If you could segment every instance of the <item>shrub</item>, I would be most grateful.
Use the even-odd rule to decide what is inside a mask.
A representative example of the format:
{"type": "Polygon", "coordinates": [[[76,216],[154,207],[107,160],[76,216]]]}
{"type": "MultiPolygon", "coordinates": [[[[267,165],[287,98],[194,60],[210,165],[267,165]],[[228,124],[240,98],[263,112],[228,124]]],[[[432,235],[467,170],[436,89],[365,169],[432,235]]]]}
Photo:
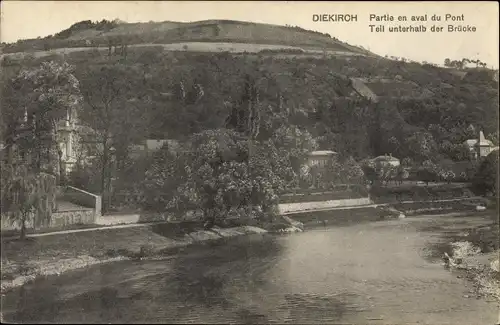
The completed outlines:
{"type": "Polygon", "coordinates": [[[434,170],[426,168],[421,168],[417,170],[417,179],[424,182],[428,185],[430,181],[431,182],[435,182],[439,179],[438,175],[434,170]]]}
{"type": "Polygon", "coordinates": [[[73,170],[69,173],[68,181],[69,185],[88,191],[92,193],[101,193],[101,177],[99,172],[100,170],[98,167],[89,165],[77,164],[73,170]]]}
{"type": "Polygon", "coordinates": [[[498,152],[493,152],[486,157],[480,164],[477,172],[474,177],[473,182],[473,188],[476,193],[483,194],[489,194],[498,195],[498,177],[499,157],[498,152]]]}
{"type": "Polygon", "coordinates": [[[151,244],[147,244],[145,245],[141,245],[140,248],[138,256],[138,258],[150,257],[149,256],[153,255],[154,251],[154,249],[152,245],[151,244]]]}

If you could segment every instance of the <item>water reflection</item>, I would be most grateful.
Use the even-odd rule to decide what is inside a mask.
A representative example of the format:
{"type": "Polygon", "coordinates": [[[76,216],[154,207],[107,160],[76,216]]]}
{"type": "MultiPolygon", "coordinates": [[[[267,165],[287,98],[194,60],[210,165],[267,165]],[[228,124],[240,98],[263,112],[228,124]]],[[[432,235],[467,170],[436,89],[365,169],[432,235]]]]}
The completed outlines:
{"type": "Polygon", "coordinates": [[[9,321],[28,323],[147,323],[229,323],[252,324],[275,323],[367,323],[369,319],[378,319],[383,323],[491,323],[493,307],[479,300],[463,299],[464,287],[462,281],[446,272],[439,264],[428,262],[420,256],[431,237],[426,237],[414,229],[409,220],[381,222],[347,227],[319,229],[298,234],[274,237],[260,235],[236,238],[228,242],[202,247],[192,247],[168,260],[154,261],[131,261],[99,266],[39,281],[19,289],[2,298],[4,318],[9,321]]]}

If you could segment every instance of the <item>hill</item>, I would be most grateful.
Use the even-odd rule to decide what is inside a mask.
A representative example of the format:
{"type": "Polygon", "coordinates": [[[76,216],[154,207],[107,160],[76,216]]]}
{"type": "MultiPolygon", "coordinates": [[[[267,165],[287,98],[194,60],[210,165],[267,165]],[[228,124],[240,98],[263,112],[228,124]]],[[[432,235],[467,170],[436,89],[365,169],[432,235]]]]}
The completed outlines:
{"type": "Polygon", "coordinates": [[[498,139],[498,83],[495,79],[495,72],[487,69],[469,69],[461,71],[413,62],[396,61],[372,55],[321,33],[306,31],[299,28],[230,21],[211,20],[202,22],[186,23],[171,22],[130,24],[117,21],[83,22],[76,24],[52,37],[39,40],[28,40],[9,45],[5,49],[14,52],[25,46],[30,53],[44,42],[59,46],[75,46],[88,41],[92,44],[72,51],[68,48],[43,52],[39,55],[4,56],[2,62],[3,77],[5,81],[22,67],[37,66],[43,61],[63,59],[76,66],[76,76],[85,85],[88,71],[101,67],[121,68],[128,83],[134,85],[121,96],[143,109],[143,116],[147,121],[147,133],[136,131],[137,138],[181,138],[206,129],[221,127],[232,105],[236,105],[248,74],[255,80],[259,90],[260,105],[265,108],[270,106],[291,112],[300,126],[309,131],[323,149],[333,149],[345,156],[351,155],[358,159],[389,153],[399,157],[422,161],[430,157],[457,160],[464,159],[461,143],[483,130],[487,137],[498,139]],[[119,48],[121,44],[130,44],[127,51],[107,51],[110,39],[119,48]]]}
{"type": "Polygon", "coordinates": [[[221,42],[281,45],[299,47],[310,50],[323,50],[347,52],[369,55],[374,55],[363,49],[351,46],[327,34],[306,30],[299,27],[294,27],[226,20],[210,20],[186,23],[169,21],[161,22],[135,23],[126,23],[119,21],[107,21],[93,22],[89,20],[76,23],[67,29],[54,35],[39,39],[23,40],[13,44],[6,44],[2,47],[4,53],[47,50],[71,47],[86,47],[107,46],[111,44],[167,44],[185,42],[221,42]]]}

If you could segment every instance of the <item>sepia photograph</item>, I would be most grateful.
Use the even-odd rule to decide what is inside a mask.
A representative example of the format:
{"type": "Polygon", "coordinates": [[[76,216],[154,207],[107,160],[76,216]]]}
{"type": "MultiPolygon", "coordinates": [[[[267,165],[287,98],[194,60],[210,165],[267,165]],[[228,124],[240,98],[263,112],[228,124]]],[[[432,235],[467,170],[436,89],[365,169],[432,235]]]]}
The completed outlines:
{"type": "Polygon", "coordinates": [[[500,325],[499,212],[499,3],[495,1],[372,2],[334,1],[5,1],[0,3],[0,107],[1,323],[9,324],[425,324],[500,325]]]}

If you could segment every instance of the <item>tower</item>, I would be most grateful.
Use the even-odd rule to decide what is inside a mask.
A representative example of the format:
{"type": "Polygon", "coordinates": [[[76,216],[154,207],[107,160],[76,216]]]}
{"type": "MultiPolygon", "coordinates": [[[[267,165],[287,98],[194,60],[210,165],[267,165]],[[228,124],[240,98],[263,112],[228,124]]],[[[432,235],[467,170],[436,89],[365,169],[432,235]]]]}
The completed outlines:
{"type": "Polygon", "coordinates": [[[478,149],[478,153],[479,157],[483,157],[487,156],[490,152],[491,151],[492,143],[488,140],[485,137],[483,131],[480,131],[479,134],[479,140],[477,143],[478,149]]]}

